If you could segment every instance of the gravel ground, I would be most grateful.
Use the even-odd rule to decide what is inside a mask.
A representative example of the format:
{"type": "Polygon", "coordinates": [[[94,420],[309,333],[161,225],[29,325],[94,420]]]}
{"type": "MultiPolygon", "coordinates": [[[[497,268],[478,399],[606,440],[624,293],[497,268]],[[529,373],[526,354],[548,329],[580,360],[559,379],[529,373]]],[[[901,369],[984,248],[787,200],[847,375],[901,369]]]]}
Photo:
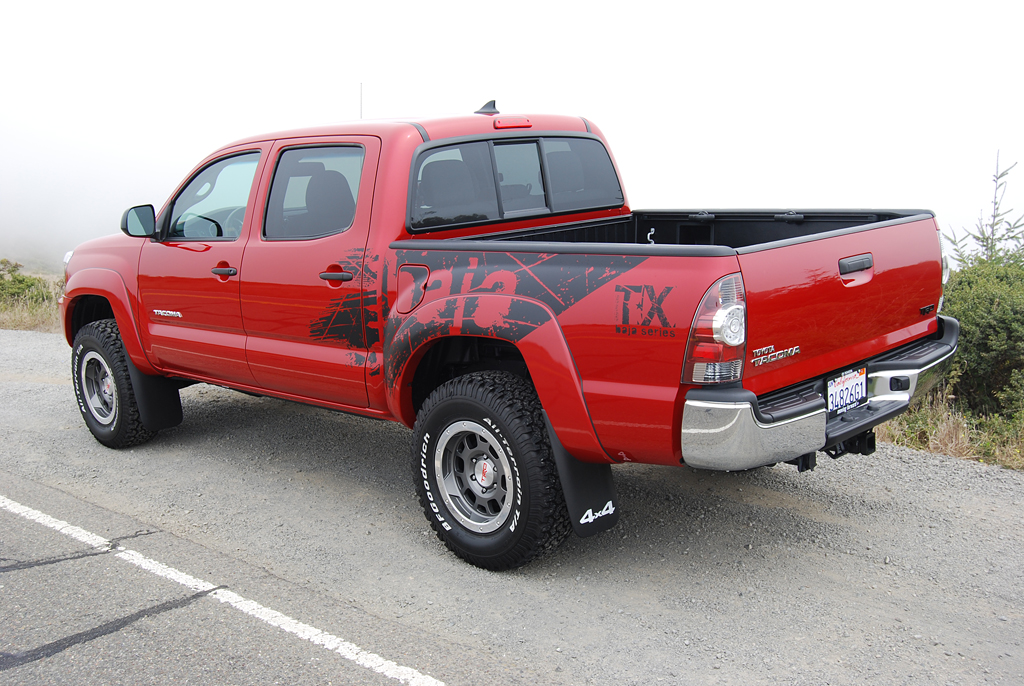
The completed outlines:
{"type": "Polygon", "coordinates": [[[428,658],[416,639],[407,641],[407,653],[449,684],[499,679],[508,683],[933,684],[1024,683],[1024,592],[1021,518],[1024,474],[883,444],[873,456],[820,457],[817,470],[802,474],[786,465],[734,474],[632,465],[615,468],[623,515],[617,528],[590,539],[572,538],[554,553],[512,573],[488,573],[456,560],[430,533],[413,493],[407,428],[200,385],[182,391],[185,423],[130,451],[109,451],[92,440],[77,411],[69,378],[70,350],[61,336],[0,330],[0,476],[39,484],[201,547],[324,606],[358,607],[367,620],[429,638],[450,651],[428,658]]]}

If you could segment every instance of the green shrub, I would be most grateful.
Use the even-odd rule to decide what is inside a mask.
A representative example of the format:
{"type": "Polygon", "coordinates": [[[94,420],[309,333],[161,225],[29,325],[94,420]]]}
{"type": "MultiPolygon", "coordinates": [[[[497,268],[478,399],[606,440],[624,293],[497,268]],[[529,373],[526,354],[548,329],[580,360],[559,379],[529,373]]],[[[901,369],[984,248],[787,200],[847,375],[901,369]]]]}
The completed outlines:
{"type": "Polygon", "coordinates": [[[0,259],[0,302],[9,303],[16,301],[24,301],[34,303],[42,303],[53,299],[53,292],[46,280],[40,277],[28,276],[20,273],[21,264],[5,259],[0,259]]]}
{"type": "Polygon", "coordinates": [[[1003,206],[1007,175],[1015,165],[1001,171],[997,155],[991,210],[987,217],[979,217],[976,227],[945,235],[958,265],[944,289],[944,313],[959,320],[961,326],[959,348],[944,382],[927,400],[879,428],[879,438],[899,444],[997,463],[1015,469],[1024,469],[1024,214],[1012,221],[1012,210],[1003,206]]]}
{"type": "Polygon", "coordinates": [[[1024,411],[1024,267],[1019,262],[992,260],[977,260],[953,273],[946,287],[944,313],[959,320],[961,325],[961,335],[958,353],[954,360],[948,379],[955,397],[977,415],[999,414],[1009,418],[1024,411]]]}

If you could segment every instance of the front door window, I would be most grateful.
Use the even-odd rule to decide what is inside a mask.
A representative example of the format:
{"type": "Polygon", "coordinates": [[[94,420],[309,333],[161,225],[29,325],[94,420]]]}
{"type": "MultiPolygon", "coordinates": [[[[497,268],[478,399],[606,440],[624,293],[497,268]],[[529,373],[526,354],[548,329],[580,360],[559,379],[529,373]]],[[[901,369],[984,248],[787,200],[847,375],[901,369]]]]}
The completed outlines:
{"type": "Polygon", "coordinates": [[[205,168],[189,183],[176,199],[173,206],[167,239],[224,239],[233,240],[238,237],[244,224],[246,205],[259,159],[259,152],[230,157],[219,161],[205,168]]]}

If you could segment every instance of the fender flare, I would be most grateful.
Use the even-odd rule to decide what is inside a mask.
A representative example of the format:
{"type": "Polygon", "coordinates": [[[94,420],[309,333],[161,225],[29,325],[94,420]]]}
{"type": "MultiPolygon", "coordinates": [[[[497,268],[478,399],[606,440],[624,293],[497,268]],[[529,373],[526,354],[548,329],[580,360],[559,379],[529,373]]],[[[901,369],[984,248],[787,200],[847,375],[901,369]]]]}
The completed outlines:
{"type": "Polygon", "coordinates": [[[87,296],[97,296],[106,299],[110,305],[116,321],[125,351],[137,369],[144,374],[153,375],[159,374],[145,355],[140,333],[134,313],[137,308],[120,274],[112,270],[97,268],[87,268],[79,270],[72,274],[66,285],[61,307],[65,337],[70,346],[74,343],[72,331],[72,313],[77,300],[87,296]]]}
{"type": "Polygon", "coordinates": [[[409,426],[415,422],[411,393],[411,383],[416,370],[416,364],[430,344],[442,338],[462,336],[485,337],[507,341],[516,346],[525,360],[543,408],[558,439],[567,452],[580,461],[603,464],[614,463],[600,444],[586,405],[579,374],[565,338],[553,312],[542,302],[514,295],[494,294],[454,295],[427,302],[405,317],[393,315],[387,321],[384,367],[388,408],[393,415],[409,426]]]}

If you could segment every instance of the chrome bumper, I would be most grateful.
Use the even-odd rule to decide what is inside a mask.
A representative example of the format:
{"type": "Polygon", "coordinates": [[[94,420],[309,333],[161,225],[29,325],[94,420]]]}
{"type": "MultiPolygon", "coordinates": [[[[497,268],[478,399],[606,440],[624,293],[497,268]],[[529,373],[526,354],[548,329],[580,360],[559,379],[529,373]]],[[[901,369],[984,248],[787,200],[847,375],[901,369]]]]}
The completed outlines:
{"type": "Polygon", "coordinates": [[[738,471],[789,460],[825,447],[826,411],[824,407],[810,414],[779,422],[763,423],[757,420],[751,402],[721,402],[694,400],[688,398],[684,404],[682,430],[682,454],[686,465],[698,468],[725,471],[738,471]]]}
{"type": "Polygon", "coordinates": [[[867,361],[869,402],[866,406],[829,420],[823,395],[823,381],[812,391],[805,388],[800,395],[782,404],[761,403],[753,393],[740,389],[691,389],[687,394],[682,416],[681,449],[684,463],[691,467],[723,471],[738,471],[795,459],[850,439],[905,411],[913,400],[922,396],[937,382],[956,350],[959,328],[957,321],[940,316],[940,329],[935,336],[867,361]]]}

